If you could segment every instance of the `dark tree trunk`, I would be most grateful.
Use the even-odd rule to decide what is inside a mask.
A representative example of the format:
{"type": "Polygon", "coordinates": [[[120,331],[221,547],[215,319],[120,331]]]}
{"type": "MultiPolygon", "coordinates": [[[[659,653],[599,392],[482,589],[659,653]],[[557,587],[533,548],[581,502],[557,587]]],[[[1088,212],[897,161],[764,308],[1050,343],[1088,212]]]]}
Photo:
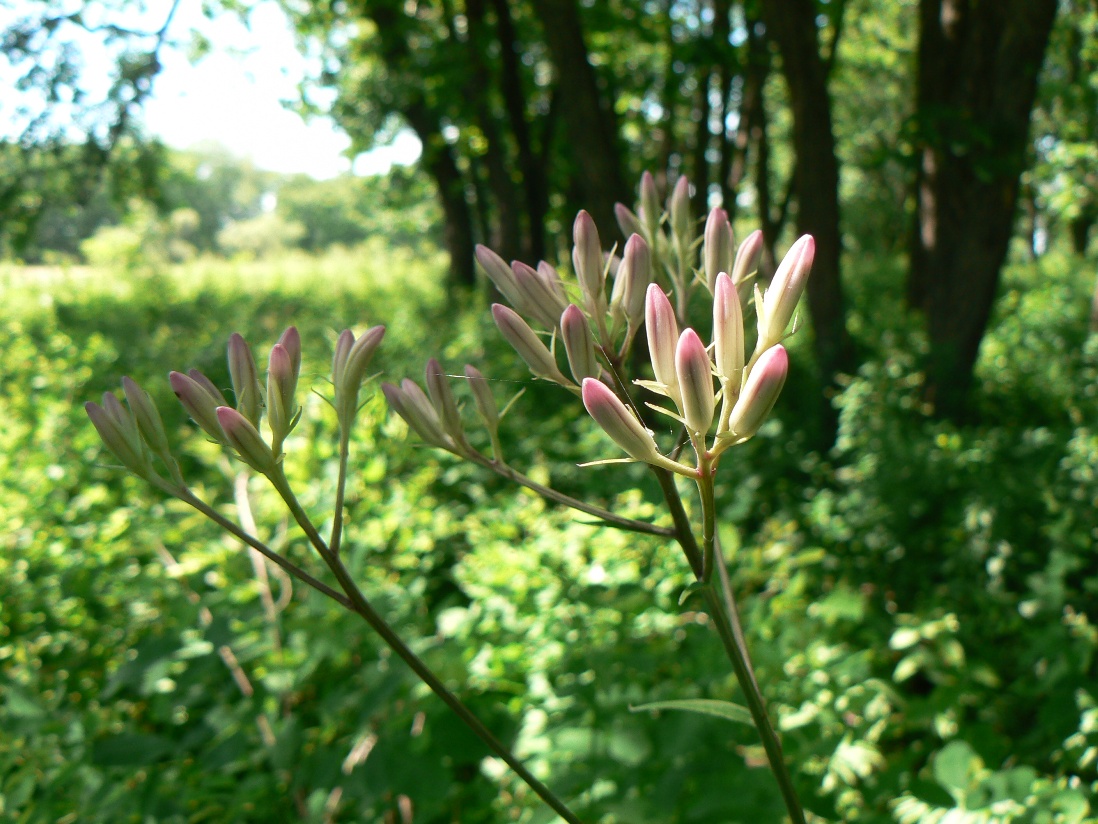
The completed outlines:
{"type": "MultiPolygon", "coordinates": [[[[442,118],[429,102],[422,88],[410,86],[407,94],[403,94],[399,110],[423,145],[422,163],[434,180],[444,217],[444,242],[450,257],[450,283],[472,287],[475,281],[473,216],[465,194],[465,185],[452,148],[441,135],[442,118]]],[[[406,39],[407,26],[400,6],[387,0],[364,0],[360,9],[376,24],[380,57],[391,73],[402,75],[415,71],[406,39]]]]}
{"type": "Polygon", "coordinates": [[[497,117],[491,106],[489,90],[494,84],[485,56],[489,51],[490,34],[486,29],[484,0],[466,0],[465,5],[468,33],[465,44],[469,66],[468,95],[473,104],[478,124],[485,138],[486,148],[483,158],[493,202],[495,221],[489,221],[488,245],[506,260],[524,257],[529,245],[524,239],[518,191],[509,170],[509,147],[503,139],[497,117]]]}
{"type": "Polygon", "coordinates": [[[533,6],[543,28],[549,52],[556,71],[558,86],[566,97],[561,103],[561,114],[571,154],[579,173],[576,184],[585,208],[590,212],[604,237],[611,237],[616,226],[614,206],[618,201],[631,202],[631,190],[625,183],[613,104],[602,92],[597,75],[589,60],[583,33],[578,3],[574,0],[534,0],[533,6]]]}
{"type": "Polygon", "coordinates": [[[820,56],[817,34],[815,3],[811,0],[764,0],[762,9],[769,36],[777,43],[789,92],[793,118],[793,144],[796,157],[795,192],[798,205],[798,232],[812,234],[816,242],[816,255],[812,273],[807,285],[808,303],[815,334],[814,347],[818,365],[825,381],[853,366],[852,346],[845,325],[845,302],[840,277],[841,238],[838,193],[839,168],[836,155],[827,82],[828,66],[820,56]]]}
{"type": "Polygon", "coordinates": [[[521,46],[518,40],[508,0],[492,0],[496,15],[496,27],[500,48],[502,74],[501,79],[501,92],[516,147],[519,167],[523,183],[523,200],[528,221],[527,247],[522,254],[523,260],[537,260],[546,256],[545,219],[548,208],[547,171],[544,164],[538,161],[532,142],[530,125],[528,120],[526,95],[523,90],[521,69],[519,57],[521,46]]]}
{"type": "Polygon", "coordinates": [[[908,291],[911,304],[926,311],[930,350],[927,366],[926,396],[940,416],[960,419],[966,410],[979,346],[987,326],[1011,236],[1019,192],[1019,178],[1025,167],[1030,117],[1035,98],[1038,77],[1057,8],[1057,0],[921,0],[917,78],[918,168],[916,184],[917,223],[912,244],[908,291]]]}

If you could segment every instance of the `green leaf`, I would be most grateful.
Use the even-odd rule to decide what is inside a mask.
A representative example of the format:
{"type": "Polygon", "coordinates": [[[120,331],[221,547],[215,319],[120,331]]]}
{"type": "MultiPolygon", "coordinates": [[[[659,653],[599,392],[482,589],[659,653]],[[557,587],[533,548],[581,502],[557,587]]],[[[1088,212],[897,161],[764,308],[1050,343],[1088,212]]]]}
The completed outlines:
{"type": "Polygon", "coordinates": [[[654,702],[630,707],[631,712],[663,710],[681,710],[719,717],[728,720],[754,726],[752,717],[748,709],[739,705],[729,702],[710,699],[681,699],[654,702]]]}

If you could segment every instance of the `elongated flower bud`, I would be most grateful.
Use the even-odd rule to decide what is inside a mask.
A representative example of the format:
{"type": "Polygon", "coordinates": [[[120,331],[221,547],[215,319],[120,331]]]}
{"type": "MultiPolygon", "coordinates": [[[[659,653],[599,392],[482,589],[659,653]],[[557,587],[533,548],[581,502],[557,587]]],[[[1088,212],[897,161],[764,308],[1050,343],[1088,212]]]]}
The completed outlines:
{"type": "Polygon", "coordinates": [[[562,314],[560,324],[568,361],[573,376],[578,384],[586,378],[599,376],[600,366],[597,359],[594,340],[586,318],[581,310],[573,304],[569,304],[562,314]]]}
{"type": "Polygon", "coordinates": [[[478,413],[484,422],[490,434],[494,435],[498,428],[499,420],[499,412],[495,399],[488,382],[480,371],[470,365],[466,365],[464,371],[470,387],[478,413]]]}
{"type": "Polygon", "coordinates": [[[332,371],[332,382],[338,393],[350,351],[355,342],[354,333],[349,329],[345,329],[340,333],[334,349],[332,371]]]}
{"type": "Polygon", "coordinates": [[[263,406],[262,390],[255,361],[249,346],[243,337],[238,333],[233,333],[230,338],[228,348],[228,365],[236,402],[236,409],[254,425],[258,426],[263,406]]]}
{"type": "Polygon", "coordinates": [[[293,394],[296,384],[291,356],[284,345],[278,343],[272,347],[269,357],[267,389],[267,401],[268,419],[276,445],[280,443],[290,431],[296,411],[293,394]]]}
{"type": "Polygon", "coordinates": [[[495,323],[504,337],[526,363],[534,375],[566,386],[572,384],[560,371],[552,354],[528,325],[516,312],[500,304],[493,304],[492,312],[495,323]]]}
{"type": "Polygon", "coordinates": [[[670,197],[668,201],[668,209],[672,234],[678,243],[685,248],[691,243],[694,237],[693,223],[690,211],[690,187],[689,182],[685,175],[681,175],[678,179],[670,197]]]}
{"type": "Polygon", "coordinates": [[[463,443],[465,437],[458,407],[441,364],[437,359],[431,358],[426,365],[425,380],[430,401],[437,413],[443,430],[457,443],[463,443]]]}
{"type": "Polygon", "coordinates": [[[623,236],[628,237],[632,234],[645,235],[645,229],[639,217],[623,204],[617,202],[614,208],[617,221],[621,232],[623,236]]]}
{"type": "Polygon", "coordinates": [[[784,257],[764,295],[763,307],[759,312],[760,338],[771,344],[777,343],[783,335],[804,290],[814,257],[815,243],[811,235],[804,235],[796,241],[784,257]]]}
{"type": "Polygon", "coordinates": [[[594,318],[605,314],[604,273],[604,262],[600,239],[594,221],[587,212],[581,210],[575,220],[573,230],[574,243],[573,254],[573,262],[589,312],[594,318]]]}
{"type": "Polygon", "coordinates": [[[733,262],[734,236],[726,210],[715,208],[709,212],[704,232],[704,245],[703,264],[707,287],[712,294],[715,288],[717,275],[722,272],[727,273],[732,272],[733,262]]]}
{"type": "Polygon", "coordinates": [[[747,438],[753,436],[771,412],[784,384],[788,371],[788,354],[783,346],[777,345],[765,351],[754,365],[729,418],[729,430],[740,438],[747,438]]]}
{"type": "Polygon", "coordinates": [[[290,393],[292,397],[295,393],[300,374],[302,354],[300,334],[296,327],[290,326],[281,335],[277,343],[282,345],[290,356],[291,368],[291,373],[293,377],[293,385],[290,393]]]}
{"type": "Polygon", "coordinates": [[[513,274],[529,316],[548,330],[554,330],[558,325],[560,315],[567,303],[562,294],[558,295],[546,280],[534,269],[528,265],[516,260],[512,265],[513,274]]]}
{"type": "Polygon", "coordinates": [[[730,387],[738,390],[745,359],[745,338],[742,309],[737,290],[731,278],[723,272],[716,277],[713,310],[713,333],[715,369],[718,376],[729,383],[730,387]]]}
{"type": "Polygon", "coordinates": [[[229,405],[221,391],[207,376],[198,369],[192,368],[185,374],[203,388],[211,398],[219,402],[216,405],[223,406],[229,405]]]}
{"type": "Polygon", "coordinates": [[[536,268],[537,274],[553,296],[554,304],[564,307],[569,303],[561,276],[555,267],[543,260],[539,262],[536,268]]]}
{"type": "Polygon", "coordinates": [[[454,445],[443,430],[440,421],[429,401],[412,381],[406,379],[400,388],[388,383],[382,383],[382,391],[391,409],[399,415],[425,442],[452,452],[454,445]],[[408,394],[411,388],[413,395],[408,394]]]}
{"type": "Polygon", "coordinates": [[[687,328],[682,333],[678,341],[675,354],[675,361],[682,401],[681,405],[684,419],[688,428],[703,437],[712,423],[714,415],[715,398],[711,365],[705,345],[693,329],[687,328]]]}
{"type": "Polygon", "coordinates": [[[516,282],[511,267],[497,254],[486,246],[478,244],[475,249],[475,257],[489,278],[501,294],[516,310],[525,312],[527,308],[524,303],[522,294],[516,282]]]}
{"type": "Polygon", "coordinates": [[[638,215],[645,228],[645,235],[650,244],[655,244],[658,236],[662,213],[655,181],[650,172],[646,171],[642,174],[640,186],[640,202],[638,215]]]}
{"type": "Polygon", "coordinates": [[[104,444],[127,469],[142,477],[148,477],[152,472],[152,467],[134,421],[112,393],[106,393],[103,398],[103,406],[90,401],[85,404],[85,410],[104,444]]]}
{"type": "Polygon", "coordinates": [[[268,474],[274,471],[277,465],[275,456],[270,446],[263,440],[255,426],[241,413],[235,409],[223,406],[217,408],[216,412],[219,423],[224,434],[224,440],[244,462],[260,473],[268,474]]]}
{"type": "Polygon", "coordinates": [[[170,466],[172,462],[170,447],[160,414],[150,395],[129,377],[123,377],[122,384],[124,393],[142,439],[152,451],[170,466]]]}
{"type": "Polygon", "coordinates": [[[623,281],[623,293],[622,306],[629,325],[638,329],[644,318],[646,292],[652,279],[651,270],[651,257],[649,245],[640,234],[632,234],[624,246],[622,262],[619,268],[618,279],[623,281]]]}
{"type": "Polygon", "coordinates": [[[649,285],[646,295],[645,320],[651,360],[655,381],[664,386],[666,394],[678,404],[680,400],[678,381],[675,365],[675,351],[679,334],[677,321],[672,307],[666,295],[658,284],[653,283],[649,285]]]}
{"type": "Polygon", "coordinates": [[[655,462],[660,457],[653,436],[640,421],[608,387],[600,381],[592,378],[586,378],[582,384],[582,400],[588,412],[615,443],[634,459],[647,462],[655,462]]]}
{"type": "Polygon", "coordinates": [[[764,238],[762,230],[755,230],[745,238],[736,251],[733,267],[729,273],[734,284],[738,287],[745,283],[753,275],[757,272],[759,259],[761,254],[764,238]]]}
{"type": "Polygon", "coordinates": [[[195,369],[188,375],[173,371],[169,375],[169,381],[173,391],[196,424],[211,438],[220,443],[225,443],[225,437],[216,413],[217,408],[227,405],[225,400],[207,378],[195,369]]]}

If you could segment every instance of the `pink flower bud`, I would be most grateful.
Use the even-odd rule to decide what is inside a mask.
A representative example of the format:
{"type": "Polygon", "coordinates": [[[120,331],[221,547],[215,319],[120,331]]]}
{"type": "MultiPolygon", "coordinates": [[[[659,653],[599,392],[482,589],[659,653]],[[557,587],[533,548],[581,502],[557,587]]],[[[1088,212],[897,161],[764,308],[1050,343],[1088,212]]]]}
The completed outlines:
{"type": "Polygon", "coordinates": [[[623,281],[623,291],[622,306],[629,325],[637,329],[644,319],[646,292],[652,279],[651,270],[651,256],[648,244],[639,234],[632,234],[626,242],[617,280],[623,281]]]}
{"type": "Polygon", "coordinates": [[[573,230],[574,241],[573,256],[573,264],[590,313],[595,318],[605,313],[604,275],[604,259],[598,232],[593,220],[587,212],[581,210],[575,220],[573,230]]]}
{"type": "Polygon", "coordinates": [[[760,337],[770,344],[777,343],[783,335],[804,290],[814,257],[815,243],[811,235],[804,235],[796,241],[783,259],[765,293],[763,307],[759,313],[760,337]]]}
{"type": "Polygon", "coordinates": [[[632,234],[645,235],[645,229],[639,217],[623,204],[616,203],[614,208],[617,221],[620,229],[623,236],[628,237],[632,234]]]}
{"type": "Polygon", "coordinates": [[[485,377],[474,366],[466,365],[464,370],[479,414],[491,434],[495,433],[498,427],[499,419],[499,414],[495,399],[485,377]]]}
{"type": "Polygon", "coordinates": [[[258,426],[263,406],[263,397],[256,364],[250,348],[244,338],[238,333],[233,333],[230,338],[228,348],[228,365],[236,402],[236,409],[250,421],[254,426],[258,426]]]}
{"type": "Polygon", "coordinates": [[[735,243],[732,228],[726,211],[717,207],[709,212],[704,232],[703,266],[707,285],[710,292],[714,291],[718,273],[731,273],[733,264],[733,251],[735,243]]]}
{"type": "Polygon", "coordinates": [[[715,283],[713,311],[713,332],[715,368],[717,375],[738,389],[745,358],[745,339],[742,309],[737,290],[731,278],[723,272],[717,276],[715,283]]]}
{"type": "Polygon", "coordinates": [[[668,201],[668,211],[670,216],[671,232],[681,246],[688,247],[694,238],[693,222],[690,211],[690,184],[685,175],[680,175],[668,201]]]}
{"type": "Polygon", "coordinates": [[[754,435],[770,413],[783,387],[788,371],[788,356],[784,347],[779,344],[765,351],[754,365],[729,418],[729,430],[741,438],[747,438],[754,435]]]}
{"type": "Polygon", "coordinates": [[[453,450],[454,444],[444,432],[437,414],[426,397],[414,382],[405,379],[400,388],[388,383],[382,383],[382,391],[392,410],[398,414],[425,442],[444,449],[453,450]]]}
{"type": "Polygon", "coordinates": [[[464,432],[457,404],[449,385],[447,377],[439,361],[432,357],[428,362],[426,368],[425,380],[428,393],[431,403],[438,415],[443,429],[455,442],[460,443],[465,440],[464,432]]]}
{"type": "Polygon", "coordinates": [[[571,372],[577,383],[581,383],[587,377],[599,377],[600,367],[597,359],[593,336],[586,318],[581,310],[573,304],[569,304],[562,314],[560,321],[562,336],[571,372]]]}
{"type": "Polygon", "coordinates": [[[608,435],[629,455],[636,460],[648,462],[658,459],[659,455],[653,436],[637,418],[611,390],[600,381],[592,378],[585,378],[582,384],[582,400],[588,412],[608,435]]]}
{"type": "Polygon", "coordinates": [[[733,283],[738,287],[745,283],[751,276],[757,272],[759,259],[761,254],[764,238],[762,230],[756,230],[747,236],[737,249],[732,269],[730,273],[733,283]]]}
{"type": "Polygon", "coordinates": [[[221,391],[210,379],[197,369],[192,368],[186,373],[190,378],[201,386],[214,400],[218,401],[217,406],[223,406],[228,405],[221,391]]]}
{"type": "Polygon", "coordinates": [[[486,246],[478,244],[475,249],[475,257],[489,278],[503,297],[518,311],[526,311],[526,307],[510,266],[497,254],[486,246]]]}
{"type": "Polygon", "coordinates": [[[244,462],[260,473],[269,474],[275,470],[277,463],[272,449],[262,438],[254,425],[242,413],[230,407],[217,407],[216,415],[224,435],[224,440],[244,462]]]}
{"type": "Polygon", "coordinates": [[[220,443],[225,443],[224,434],[216,413],[217,408],[225,406],[226,402],[210,381],[195,369],[188,375],[173,371],[169,375],[169,382],[174,392],[195,423],[211,438],[220,443]]]}
{"type": "Polygon", "coordinates": [[[344,330],[338,338],[333,359],[332,380],[335,391],[334,405],[341,430],[346,433],[349,429],[358,410],[358,396],[369,364],[385,333],[385,326],[376,326],[369,329],[357,340],[351,330],[344,330]]]}
{"type": "Polygon", "coordinates": [[[545,261],[539,261],[536,271],[538,275],[554,297],[554,302],[562,307],[568,304],[566,293],[560,274],[552,265],[545,261]]]}
{"type": "Polygon", "coordinates": [[[663,211],[659,202],[659,197],[655,181],[650,172],[646,171],[642,174],[640,186],[640,201],[638,216],[646,228],[645,236],[650,244],[655,244],[658,234],[663,211]]]}
{"type": "Polygon", "coordinates": [[[294,386],[295,392],[300,373],[302,353],[301,341],[299,332],[296,327],[290,326],[283,332],[278,341],[286,350],[290,357],[291,365],[291,372],[293,376],[294,386]]]}
{"type": "Polygon", "coordinates": [[[267,390],[267,406],[269,423],[276,442],[279,446],[291,428],[296,411],[293,395],[296,385],[291,356],[283,344],[278,343],[273,346],[269,355],[267,390]]]}
{"type": "Polygon", "coordinates": [[[122,384],[124,393],[141,437],[152,451],[170,465],[172,460],[167,436],[159,413],[150,395],[129,377],[123,377],[122,384]]]}
{"type": "Polygon", "coordinates": [[[567,303],[562,293],[558,295],[547,280],[536,270],[524,263],[516,261],[511,264],[515,281],[522,296],[523,305],[527,307],[527,314],[547,330],[554,330],[557,326],[560,315],[567,303]]]}
{"type": "Polygon", "coordinates": [[[572,384],[560,371],[552,354],[523,319],[515,312],[500,304],[493,304],[492,312],[495,323],[504,337],[526,363],[534,375],[564,385],[572,384]]]}
{"type": "Polygon", "coordinates": [[[715,398],[711,365],[705,345],[693,329],[687,328],[682,333],[678,341],[675,353],[675,361],[682,401],[681,406],[684,419],[688,428],[703,437],[713,423],[715,398]]]}
{"type": "Polygon", "coordinates": [[[92,402],[85,403],[85,410],[104,444],[122,463],[129,470],[142,477],[147,477],[152,471],[150,461],[142,443],[135,424],[116,397],[110,393],[106,393],[103,406],[92,402]]]}
{"type": "Polygon", "coordinates": [[[645,321],[651,360],[655,381],[664,386],[666,394],[678,403],[680,399],[677,374],[675,368],[675,350],[679,334],[677,321],[672,307],[666,295],[658,284],[651,283],[646,294],[645,321]]]}

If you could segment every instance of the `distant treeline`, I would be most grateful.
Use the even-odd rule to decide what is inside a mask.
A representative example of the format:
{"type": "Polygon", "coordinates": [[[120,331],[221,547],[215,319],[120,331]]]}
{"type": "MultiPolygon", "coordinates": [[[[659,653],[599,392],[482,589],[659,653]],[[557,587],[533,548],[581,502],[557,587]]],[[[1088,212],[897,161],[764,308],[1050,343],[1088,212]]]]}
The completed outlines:
{"type": "Polygon", "coordinates": [[[394,244],[418,243],[439,225],[439,214],[428,180],[414,169],[396,166],[388,174],[362,178],[349,174],[326,180],[264,171],[216,146],[180,151],[157,145],[127,145],[115,155],[107,174],[84,177],[81,145],[26,147],[0,143],[0,163],[35,180],[36,185],[0,191],[8,218],[0,228],[0,256],[28,263],[89,263],[179,262],[201,254],[260,257],[290,249],[318,252],[336,245],[352,246],[379,235],[394,244]]]}

